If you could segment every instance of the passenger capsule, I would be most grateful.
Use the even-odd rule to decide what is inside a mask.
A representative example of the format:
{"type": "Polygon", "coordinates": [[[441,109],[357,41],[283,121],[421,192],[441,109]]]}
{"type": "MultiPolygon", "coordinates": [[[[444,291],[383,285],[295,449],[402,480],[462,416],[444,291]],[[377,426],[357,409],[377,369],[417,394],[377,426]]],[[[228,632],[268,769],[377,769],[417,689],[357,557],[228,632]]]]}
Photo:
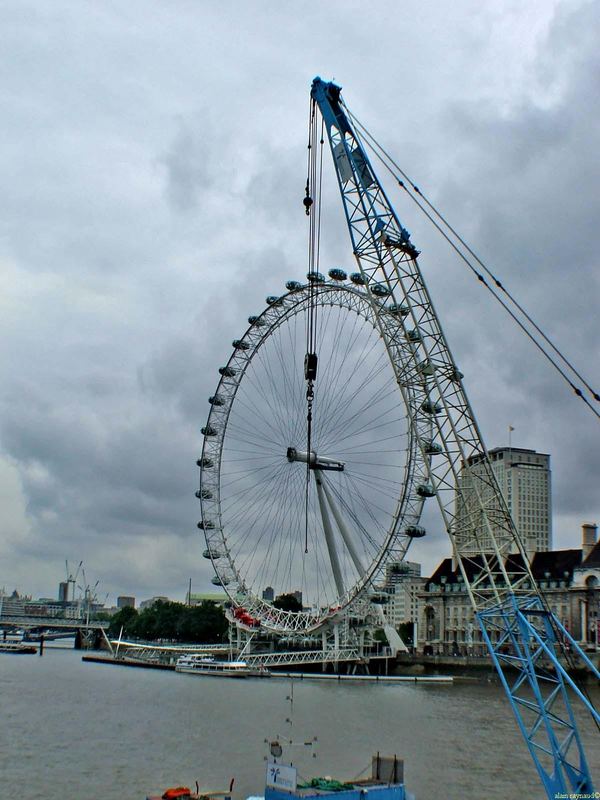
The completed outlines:
{"type": "Polygon", "coordinates": [[[195,492],[195,496],[199,499],[211,499],[213,498],[213,494],[211,490],[207,489],[202,489],[195,492]]]}
{"type": "Polygon", "coordinates": [[[278,305],[282,305],[282,301],[281,297],[277,296],[268,296],[266,299],[266,303],[271,306],[278,305]]]}
{"type": "Polygon", "coordinates": [[[425,440],[423,444],[425,454],[430,455],[437,455],[441,454],[443,450],[442,446],[436,443],[431,440],[425,440]]]}
{"type": "Polygon", "coordinates": [[[405,535],[411,538],[421,538],[426,535],[426,531],[424,527],[416,525],[409,526],[404,530],[405,535]]]}
{"type": "Polygon", "coordinates": [[[212,530],[216,527],[215,526],[214,522],[211,520],[201,520],[197,525],[198,529],[203,530],[212,530]]]}
{"type": "Polygon", "coordinates": [[[422,336],[419,330],[415,328],[406,332],[406,337],[409,342],[418,343],[422,341],[422,336]]]}
{"type": "Polygon", "coordinates": [[[451,370],[450,374],[449,375],[449,379],[454,382],[458,382],[464,378],[464,376],[462,372],[455,368],[456,369],[451,370]]]}
{"type": "Polygon", "coordinates": [[[287,289],[291,292],[296,291],[302,289],[302,285],[299,281],[295,280],[290,280],[285,283],[287,289]]]}
{"type": "Polygon", "coordinates": [[[246,351],[250,349],[250,345],[249,343],[239,339],[235,339],[234,341],[233,339],[232,346],[236,349],[246,351]]]}
{"type": "Polygon", "coordinates": [[[424,484],[419,484],[416,489],[417,495],[424,498],[430,498],[435,496],[436,492],[434,488],[431,484],[426,483],[424,484]]]}
{"type": "Polygon", "coordinates": [[[409,241],[402,241],[397,245],[400,250],[408,254],[412,258],[416,258],[420,253],[413,244],[409,241]]]}
{"type": "Polygon", "coordinates": [[[442,409],[440,405],[430,400],[425,400],[421,406],[421,410],[428,414],[432,415],[436,415],[440,413],[442,409]]]}
{"type": "Polygon", "coordinates": [[[229,581],[226,577],[222,577],[214,575],[211,579],[211,583],[216,586],[224,586],[228,585],[229,581]]]}
{"type": "Polygon", "coordinates": [[[406,306],[394,303],[389,305],[386,310],[391,314],[398,316],[405,317],[410,313],[410,309],[406,306]]]}
{"type": "Polygon", "coordinates": [[[210,549],[205,549],[202,554],[205,559],[217,560],[217,559],[221,558],[221,553],[216,549],[212,548],[210,549]]]}
{"type": "Polygon", "coordinates": [[[224,366],[226,367],[222,367],[218,370],[221,375],[225,377],[234,377],[236,374],[236,370],[229,366],[224,366]]]}
{"type": "Polygon", "coordinates": [[[254,315],[249,317],[248,318],[248,322],[249,324],[257,327],[261,327],[265,325],[266,324],[264,320],[260,317],[254,315]]]}
{"type": "Polygon", "coordinates": [[[356,284],[361,286],[366,285],[367,282],[365,278],[363,277],[361,273],[351,273],[350,275],[350,279],[352,283],[356,284]]]}
{"type": "Polygon", "coordinates": [[[373,294],[378,297],[387,297],[390,293],[390,289],[383,284],[379,283],[373,283],[370,288],[372,293],[373,294]]]}
{"type": "Polygon", "coordinates": [[[427,376],[433,376],[435,372],[435,368],[428,358],[419,363],[418,368],[422,375],[427,376]]]}
{"type": "Polygon", "coordinates": [[[222,406],[226,403],[223,397],[219,395],[215,395],[210,397],[209,398],[209,403],[214,406],[222,406]]]}
{"type": "Polygon", "coordinates": [[[205,436],[209,437],[216,436],[218,432],[216,428],[210,425],[201,428],[201,433],[205,436]]]}
{"type": "Polygon", "coordinates": [[[215,465],[212,459],[208,457],[201,457],[203,458],[197,460],[196,463],[198,467],[203,468],[211,468],[215,465]]]}
{"type": "Polygon", "coordinates": [[[329,270],[328,274],[331,279],[338,281],[343,281],[347,279],[347,273],[343,270],[339,268],[333,268],[329,270]]]}
{"type": "Polygon", "coordinates": [[[378,592],[368,593],[368,599],[373,603],[377,605],[382,605],[386,604],[389,600],[388,595],[382,592],[380,593],[378,592]]]}
{"type": "Polygon", "coordinates": [[[322,273],[316,272],[309,272],[306,277],[309,282],[314,283],[322,284],[326,281],[325,277],[322,273]]]}

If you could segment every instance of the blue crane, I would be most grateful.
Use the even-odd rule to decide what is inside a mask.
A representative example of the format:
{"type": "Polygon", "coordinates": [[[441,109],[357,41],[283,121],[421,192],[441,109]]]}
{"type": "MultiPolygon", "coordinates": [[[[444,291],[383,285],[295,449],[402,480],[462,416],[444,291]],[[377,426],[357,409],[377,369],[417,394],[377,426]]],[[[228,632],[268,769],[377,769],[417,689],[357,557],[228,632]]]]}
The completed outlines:
{"type": "MultiPolygon", "coordinates": [[[[480,431],[466,395],[461,374],[456,365],[417,262],[418,252],[395,212],[369,160],[355,121],[342,99],[340,86],[316,77],[311,90],[311,138],[312,158],[304,203],[307,213],[317,219],[315,197],[319,173],[314,155],[320,111],[323,143],[325,131],[331,149],[353,251],[364,283],[374,303],[381,303],[382,286],[393,305],[407,310],[400,320],[404,337],[413,343],[411,362],[396,376],[401,392],[420,402],[406,402],[406,407],[416,409],[409,423],[427,464],[429,495],[435,498],[479,626],[549,800],[554,800],[561,793],[593,793],[594,786],[575,715],[574,705],[579,701],[599,724],[600,716],[589,699],[573,680],[565,664],[565,658],[575,654],[600,680],[600,673],[549,608],[533,576],[525,549],[497,482],[480,431]]],[[[385,336],[388,348],[395,347],[385,336]]]]}

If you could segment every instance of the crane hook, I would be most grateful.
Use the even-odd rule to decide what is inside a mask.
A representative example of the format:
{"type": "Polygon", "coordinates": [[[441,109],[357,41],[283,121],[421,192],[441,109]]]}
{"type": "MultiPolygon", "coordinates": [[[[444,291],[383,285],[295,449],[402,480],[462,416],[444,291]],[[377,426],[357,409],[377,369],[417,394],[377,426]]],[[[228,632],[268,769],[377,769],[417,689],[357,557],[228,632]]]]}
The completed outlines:
{"type": "Polygon", "coordinates": [[[305,212],[307,216],[310,214],[310,209],[313,203],[313,201],[310,196],[309,187],[309,183],[307,179],[306,190],[306,194],[303,200],[303,204],[305,207],[305,212]]]}

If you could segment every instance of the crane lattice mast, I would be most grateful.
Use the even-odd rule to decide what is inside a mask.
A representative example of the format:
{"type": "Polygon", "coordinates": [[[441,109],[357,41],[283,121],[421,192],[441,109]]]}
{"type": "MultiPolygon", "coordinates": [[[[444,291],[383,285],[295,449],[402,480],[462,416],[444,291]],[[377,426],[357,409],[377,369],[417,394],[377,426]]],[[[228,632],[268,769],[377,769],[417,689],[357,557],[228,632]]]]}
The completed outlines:
{"type": "MultiPolygon", "coordinates": [[[[598,713],[574,684],[558,655],[565,643],[578,652],[595,674],[600,675],[547,607],[533,577],[525,549],[494,474],[483,439],[463,386],[463,377],[455,363],[417,262],[417,251],[380,184],[341,97],[341,87],[315,78],[311,89],[312,117],[318,106],[327,133],[354,254],[367,289],[382,283],[389,291],[388,299],[401,320],[402,346],[383,335],[407,409],[413,409],[409,422],[427,466],[429,484],[424,488],[424,495],[436,498],[455,559],[486,642],[547,793],[553,800],[558,792],[593,792],[592,780],[572,707],[571,696],[576,695],[599,722],[598,713]],[[407,355],[406,341],[413,343],[407,355]]],[[[382,302],[375,292],[370,294],[373,304],[382,302]]]]}

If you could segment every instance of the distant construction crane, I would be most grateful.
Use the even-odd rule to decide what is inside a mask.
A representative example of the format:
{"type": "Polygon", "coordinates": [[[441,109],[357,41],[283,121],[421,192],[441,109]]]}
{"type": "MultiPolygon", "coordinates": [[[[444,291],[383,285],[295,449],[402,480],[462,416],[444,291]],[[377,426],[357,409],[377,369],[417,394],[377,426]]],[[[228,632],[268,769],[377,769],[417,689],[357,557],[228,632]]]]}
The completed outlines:
{"type": "Polygon", "coordinates": [[[78,577],[83,565],[83,561],[80,561],[74,575],[70,570],[68,560],[65,560],[66,572],[67,593],[65,598],[67,602],[75,600],[75,590],[78,577]],[[72,592],[70,591],[72,586],[72,592]]]}

